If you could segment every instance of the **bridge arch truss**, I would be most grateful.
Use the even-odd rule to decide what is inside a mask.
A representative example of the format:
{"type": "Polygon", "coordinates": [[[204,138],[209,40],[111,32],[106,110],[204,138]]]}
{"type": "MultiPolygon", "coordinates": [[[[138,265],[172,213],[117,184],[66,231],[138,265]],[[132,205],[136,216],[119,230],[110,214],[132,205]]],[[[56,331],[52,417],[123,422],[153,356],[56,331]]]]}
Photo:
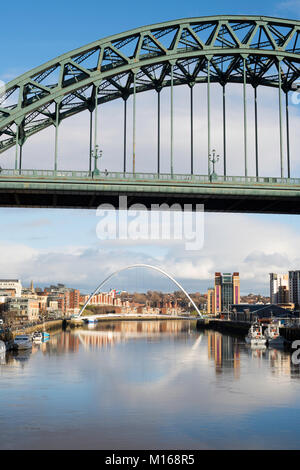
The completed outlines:
{"type": "MultiPolygon", "coordinates": [[[[290,177],[289,106],[288,93],[294,90],[300,75],[300,22],[260,16],[217,16],[185,19],[146,26],[99,40],[60,56],[24,74],[8,83],[0,92],[0,154],[15,145],[15,169],[22,169],[22,148],[27,138],[50,126],[55,126],[55,144],[54,171],[58,170],[58,125],[65,119],[85,110],[90,111],[89,171],[92,172],[92,151],[96,152],[98,139],[97,132],[97,111],[99,105],[117,99],[122,99],[124,103],[124,174],[127,170],[126,135],[127,102],[129,97],[133,96],[133,127],[135,131],[135,94],[149,90],[157,90],[157,116],[160,123],[160,91],[165,87],[171,87],[171,164],[170,173],[173,174],[173,86],[185,84],[189,86],[191,97],[191,175],[194,171],[193,118],[193,90],[196,83],[207,83],[208,155],[211,151],[210,84],[217,82],[223,87],[223,130],[224,176],[226,176],[226,84],[231,83],[242,83],[244,87],[244,158],[245,176],[248,176],[246,91],[249,83],[254,89],[255,120],[256,176],[259,176],[259,153],[257,119],[257,89],[260,85],[278,88],[281,178],[290,177]],[[284,105],[286,109],[286,138],[283,134],[283,109],[284,105]],[[286,163],[284,154],[285,138],[286,142],[286,163]],[[285,166],[288,172],[284,176],[285,166]]],[[[160,127],[158,124],[157,147],[157,172],[160,173],[160,127]]],[[[132,167],[135,174],[135,135],[134,131],[132,157],[132,167]]]]}
{"type": "Polygon", "coordinates": [[[137,264],[131,265],[120,269],[114,272],[105,278],[97,287],[89,297],[79,312],[79,316],[81,316],[86,308],[88,306],[94,295],[96,295],[100,290],[111,278],[124,271],[129,269],[138,268],[144,268],[153,270],[162,274],[173,282],[184,294],[195,309],[198,315],[198,316],[202,317],[202,315],[195,303],[190,296],[182,286],[173,277],[163,270],[161,268],[146,264],[137,264]]]}

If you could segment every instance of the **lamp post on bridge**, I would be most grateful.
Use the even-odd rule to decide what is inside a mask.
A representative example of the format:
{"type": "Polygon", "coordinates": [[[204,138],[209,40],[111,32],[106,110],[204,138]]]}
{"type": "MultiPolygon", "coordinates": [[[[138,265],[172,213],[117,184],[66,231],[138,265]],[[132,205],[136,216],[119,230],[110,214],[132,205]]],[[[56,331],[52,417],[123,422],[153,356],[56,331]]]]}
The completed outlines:
{"type": "Polygon", "coordinates": [[[100,170],[98,169],[97,162],[98,159],[102,158],[102,152],[104,151],[100,150],[100,152],[99,150],[99,146],[98,143],[95,147],[95,151],[92,151],[92,156],[94,159],[94,166],[93,177],[94,175],[98,175],[100,174],[100,170]],[[98,150],[99,152],[100,153],[98,155],[98,150]]]}
{"type": "Polygon", "coordinates": [[[212,172],[209,172],[209,177],[210,181],[216,180],[217,179],[217,175],[215,172],[215,164],[220,160],[220,156],[218,155],[216,155],[216,151],[214,148],[212,151],[212,154],[209,154],[209,158],[208,156],[209,162],[213,164],[212,172]]]}

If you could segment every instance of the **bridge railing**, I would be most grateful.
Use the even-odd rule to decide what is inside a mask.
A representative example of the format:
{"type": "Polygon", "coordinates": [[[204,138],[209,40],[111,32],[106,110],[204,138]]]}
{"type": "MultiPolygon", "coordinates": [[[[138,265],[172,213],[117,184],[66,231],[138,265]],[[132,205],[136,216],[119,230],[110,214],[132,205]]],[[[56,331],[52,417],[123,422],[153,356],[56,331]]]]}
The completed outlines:
{"type": "Polygon", "coordinates": [[[220,183],[243,184],[261,184],[300,185],[300,178],[261,177],[251,176],[230,176],[218,175],[213,177],[206,175],[177,174],[163,173],[138,173],[106,171],[97,172],[64,170],[44,170],[24,169],[20,170],[6,169],[0,169],[0,179],[16,178],[20,179],[24,178],[67,179],[89,180],[93,181],[98,180],[110,180],[157,181],[170,181],[204,183],[212,183],[216,184],[220,183]]]}

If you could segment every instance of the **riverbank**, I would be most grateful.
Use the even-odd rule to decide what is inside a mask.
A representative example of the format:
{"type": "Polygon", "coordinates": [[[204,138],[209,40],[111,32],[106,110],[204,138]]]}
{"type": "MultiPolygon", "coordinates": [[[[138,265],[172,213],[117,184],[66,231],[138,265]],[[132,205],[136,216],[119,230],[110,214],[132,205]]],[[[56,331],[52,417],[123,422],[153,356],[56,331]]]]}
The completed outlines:
{"type": "Polygon", "coordinates": [[[36,331],[47,331],[47,332],[59,329],[61,329],[63,325],[63,321],[61,320],[53,320],[35,325],[25,326],[21,328],[10,329],[9,331],[5,331],[4,333],[0,334],[0,340],[4,341],[6,345],[7,350],[11,349],[14,338],[18,335],[23,334],[31,334],[36,331]]]}
{"type": "MultiPolygon", "coordinates": [[[[197,322],[197,326],[196,326],[198,330],[209,329],[215,330],[221,332],[233,334],[241,336],[246,336],[251,326],[251,322],[241,322],[228,320],[210,319],[198,319],[197,322]]],[[[290,343],[296,340],[300,340],[300,328],[296,326],[294,327],[282,327],[279,329],[280,335],[284,338],[290,343]]]]}
{"type": "MultiPolygon", "coordinates": [[[[111,314],[111,315],[107,314],[105,315],[101,315],[97,316],[97,322],[125,321],[154,321],[187,320],[192,320],[197,321],[197,317],[172,316],[168,315],[153,315],[149,316],[143,315],[134,315],[128,314],[123,315],[111,314]]],[[[80,318],[73,318],[71,319],[67,319],[62,322],[67,326],[73,328],[82,326],[85,322],[85,320],[80,318]]]]}
{"type": "Polygon", "coordinates": [[[244,322],[234,322],[229,320],[209,319],[197,319],[197,329],[200,330],[206,329],[210,329],[226,333],[231,333],[243,336],[247,334],[250,327],[252,323],[244,322]]]}
{"type": "Polygon", "coordinates": [[[42,323],[38,323],[37,325],[25,326],[21,328],[18,328],[11,330],[13,337],[20,334],[30,334],[35,332],[36,331],[48,331],[55,330],[62,327],[63,321],[64,320],[52,320],[42,323]]]}

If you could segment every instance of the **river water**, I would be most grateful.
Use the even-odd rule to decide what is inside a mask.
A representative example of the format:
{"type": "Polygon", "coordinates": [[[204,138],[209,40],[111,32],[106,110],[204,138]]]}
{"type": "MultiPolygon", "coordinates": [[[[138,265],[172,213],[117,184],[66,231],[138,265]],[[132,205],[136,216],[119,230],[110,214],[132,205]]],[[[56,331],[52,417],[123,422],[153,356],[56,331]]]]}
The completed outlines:
{"type": "Polygon", "coordinates": [[[244,344],[243,338],[237,338],[211,331],[198,332],[193,321],[161,321],[137,322],[105,322],[96,326],[52,333],[49,342],[34,346],[31,352],[5,354],[0,363],[0,449],[251,449],[300,449],[300,366],[292,364],[290,354],[273,349],[252,349],[244,344]]]}

